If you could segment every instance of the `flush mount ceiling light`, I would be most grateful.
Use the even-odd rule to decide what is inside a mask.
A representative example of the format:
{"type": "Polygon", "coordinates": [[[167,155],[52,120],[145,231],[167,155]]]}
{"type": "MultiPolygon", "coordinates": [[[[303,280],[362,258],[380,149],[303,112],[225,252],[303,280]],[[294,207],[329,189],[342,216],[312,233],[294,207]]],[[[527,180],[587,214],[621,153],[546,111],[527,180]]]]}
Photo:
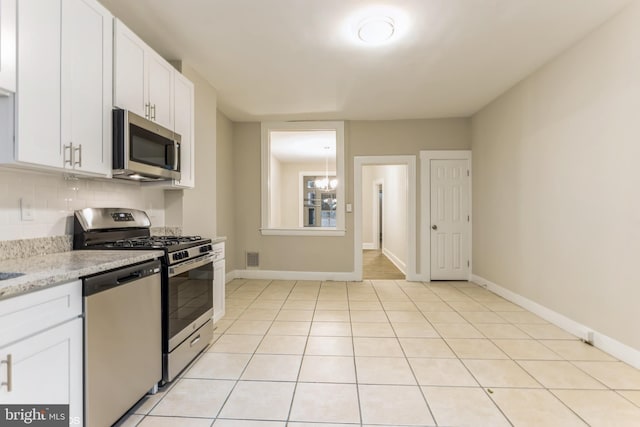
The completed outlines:
{"type": "Polygon", "coordinates": [[[357,36],[362,41],[369,44],[381,44],[389,40],[394,35],[395,29],[395,25],[393,19],[387,16],[373,16],[362,20],[358,26],[357,36]]]}
{"type": "MultiPolygon", "coordinates": [[[[376,5],[371,5],[356,9],[347,15],[341,25],[341,29],[342,39],[358,49],[364,49],[375,48],[395,44],[406,38],[409,35],[412,24],[408,11],[402,9],[392,5],[378,4],[376,5]]],[[[410,40],[406,40],[402,43],[406,43],[410,40]]]]}

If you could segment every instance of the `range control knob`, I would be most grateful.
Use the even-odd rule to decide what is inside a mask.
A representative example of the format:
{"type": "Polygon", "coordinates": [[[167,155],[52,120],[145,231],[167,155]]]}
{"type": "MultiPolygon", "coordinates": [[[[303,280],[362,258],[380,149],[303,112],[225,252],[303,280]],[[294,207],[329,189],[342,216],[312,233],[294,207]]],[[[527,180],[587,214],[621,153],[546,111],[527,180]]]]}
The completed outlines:
{"type": "Polygon", "coordinates": [[[188,257],[188,251],[180,251],[182,252],[177,252],[172,255],[173,260],[181,260],[188,257]]]}

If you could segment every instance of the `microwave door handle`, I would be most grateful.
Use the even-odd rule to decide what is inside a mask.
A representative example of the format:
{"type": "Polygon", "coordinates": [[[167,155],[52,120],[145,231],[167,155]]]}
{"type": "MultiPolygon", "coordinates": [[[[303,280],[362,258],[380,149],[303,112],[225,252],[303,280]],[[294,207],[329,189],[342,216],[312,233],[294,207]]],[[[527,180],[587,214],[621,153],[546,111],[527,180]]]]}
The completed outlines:
{"type": "Polygon", "coordinates": [[[180,153],[180,144],[176,142],[174,145],[174,166],[173,170],[175,171],[179,171],[180,153]]]}

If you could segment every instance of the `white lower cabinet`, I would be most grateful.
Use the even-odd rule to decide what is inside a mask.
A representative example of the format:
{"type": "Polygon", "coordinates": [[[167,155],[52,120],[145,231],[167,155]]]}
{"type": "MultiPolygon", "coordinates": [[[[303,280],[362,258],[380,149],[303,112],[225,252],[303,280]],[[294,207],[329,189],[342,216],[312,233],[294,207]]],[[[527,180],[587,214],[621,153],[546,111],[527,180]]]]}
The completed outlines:
{"type": "Polygon", "coordinates": [[[214,265],[213,301],[213,321],[214,323],[221,319],[225,315],[226,285],[226,278],[225,263],[224,259],[225,255],[225,249],[224,242],[220,242],[213,245],[213,253],[215,258],[214,265]]]}
{"type": "Polygon", "coordinates": [[[69,404],[69,425],[82,425],[82,319],[78,317],[74,320],[35,335],[0,350],[0,358],[3,366],[6,370],[2,375],[4,385],[0,391],[0,399],[4,404],[37,405],[69,404]],[[7,373],[11,374],[10,382],[11,390],[8,392],[7,373]]]}
{"type": "MultiPolygon", "coordinates": [[[[0,329],[7,332],[0,339],[0,401],[4,404],[16,404],[28,410],[30,405],[46,405],[69,404],[69,425],[82,425],[83,407],[83,336],[81,282],[76,281],[71,283],[0,301],[0,329]]],[[[0,414],[0,422],[4,415],[0,414]]]]}

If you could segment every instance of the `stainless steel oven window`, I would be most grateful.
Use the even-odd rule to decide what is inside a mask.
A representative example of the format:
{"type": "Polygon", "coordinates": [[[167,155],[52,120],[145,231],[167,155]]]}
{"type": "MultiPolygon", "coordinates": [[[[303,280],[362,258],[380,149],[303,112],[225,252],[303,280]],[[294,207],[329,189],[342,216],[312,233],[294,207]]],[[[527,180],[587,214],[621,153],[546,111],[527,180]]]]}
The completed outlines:
{"type": "Polygon", "coordinates": [[[167,305],[168,339],[170,340],[178,335],[187,328],[193,328],[192,324],[200,319],[202,315],[213,310],[213,283],[214,271],[212,258],[208,256],[202,259],[198,259],[170,267],[169,272],[167,296],[167,305]]]}

